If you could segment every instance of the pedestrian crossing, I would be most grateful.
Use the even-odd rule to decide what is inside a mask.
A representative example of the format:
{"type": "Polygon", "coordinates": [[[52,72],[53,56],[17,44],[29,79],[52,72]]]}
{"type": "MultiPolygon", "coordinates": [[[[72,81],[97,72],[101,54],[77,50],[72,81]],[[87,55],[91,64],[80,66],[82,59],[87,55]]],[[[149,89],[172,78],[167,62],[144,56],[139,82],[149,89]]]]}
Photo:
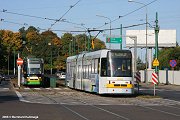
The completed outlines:
{"type": "Polygon", "coordinates": [[[26,87],[24,88],[13,88],[16,90],[23,90],[27,91],[34,90],[39,91],[46,90],[50,90],[48,91],[53,90],[70,90],[70,88],[64,88],[66,87],[62,88],[34,88],[26,87]]]}
{"type": "Polygon", "coordinates": [[[14,90],[18,90],[29,91],[33,91],[31,90],[36,91],[44,91],[42,90],[48,91],[57,90],[55,91],[62,90],[72,90],[69,88],[64,87],[58,88],[41,88],[37,87],[39,88],[36,88],[32,87],[34,88],[28,87],[20,87],[22,88],[17,87],[13,88],[7,87],[0,87],[0,92],[3,91],[10,91],[14,89],[14,90]]]}

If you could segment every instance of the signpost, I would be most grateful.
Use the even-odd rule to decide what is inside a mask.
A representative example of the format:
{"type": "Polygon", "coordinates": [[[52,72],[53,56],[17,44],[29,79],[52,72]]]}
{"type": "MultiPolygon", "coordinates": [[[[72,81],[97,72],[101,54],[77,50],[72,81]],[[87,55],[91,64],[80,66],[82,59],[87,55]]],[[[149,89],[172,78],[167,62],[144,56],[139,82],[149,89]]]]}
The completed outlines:
{"type": "Polygon", "coordinates": [[[159,66],[159,62],[157,58],[155,58],[154,62],[153,60],[153,65],[154,67],[159,66]]]}
{"type": "Polygon", "coordinates": [[[20,58],[19,57],[19,53],[18,55],[17,63],[18,67],[18,87],[20,88],[21,75],[21,65],[23,64],[23,60],[20,58]]]}
{"type": "Polygon", "coordinates": [[[169,63],[172,68],[174,68],[177,64],[176,60],[170,60],[170,62],[169,63]]]}
{"type": "Polygon", "coordinates": [[[17,65],[21,65],[20,66],[23,64],[23,60],[20,58],[18,58],[17,61],[17,65]]]}
{"type": "Polygon", "coordinates": [[[175,60],[170,60],[170,62],[169,63],[172,68],[173,72],[173,85],[174,83],[174,68],[177,64],[177,61],[175,60]]]}
{"type": "Polygon", "coordinates": [[[119,43],[117,44],[121,43],[122,45],[122,38],[114,37],[115,38],[110,37],[106,37],[106,43],[119,43]]]}
{"type": "Polygon", "coordinates": [[[155,72],[153,73],[152,74],[152,82],[154,85],[154,97],[155,95],[155,85],[158,84],[158,76],[155,72]]]}

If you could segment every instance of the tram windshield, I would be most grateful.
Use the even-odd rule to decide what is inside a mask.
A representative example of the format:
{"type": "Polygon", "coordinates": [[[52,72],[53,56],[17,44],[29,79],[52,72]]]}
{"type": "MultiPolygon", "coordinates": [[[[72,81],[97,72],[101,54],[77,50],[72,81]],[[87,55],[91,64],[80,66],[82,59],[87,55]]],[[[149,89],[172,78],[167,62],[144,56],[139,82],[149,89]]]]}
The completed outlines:
{"type": "Polygon", "coordinates": [[[28,73],[31,74],[41,74],[41,69],[40,64],[29,64],[28,73]]]}
{"type": "Polygon", "coordinates": [[[101,74],[102,78],[103,76],[106,77],[104,76],[111,77],[132,77],[132,72],[131,61],[132,57],[130,52],[124,52],[110,51],[108,54],[108,58],[102,58],[101,61],[101,74]]]}

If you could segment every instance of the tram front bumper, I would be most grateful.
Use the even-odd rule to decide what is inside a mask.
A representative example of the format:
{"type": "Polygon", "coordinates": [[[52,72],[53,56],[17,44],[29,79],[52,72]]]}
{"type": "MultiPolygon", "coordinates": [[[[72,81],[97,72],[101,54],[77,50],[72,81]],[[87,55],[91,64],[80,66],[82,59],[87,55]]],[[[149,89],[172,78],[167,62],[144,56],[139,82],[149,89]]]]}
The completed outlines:
{"type": "Polygon", "coordinates": [[[132,84],[108,84],[106,85],[107,93],[108,94],[112,94],[110,93],[115,94],[134,94],[134,85],[132,84]]]}

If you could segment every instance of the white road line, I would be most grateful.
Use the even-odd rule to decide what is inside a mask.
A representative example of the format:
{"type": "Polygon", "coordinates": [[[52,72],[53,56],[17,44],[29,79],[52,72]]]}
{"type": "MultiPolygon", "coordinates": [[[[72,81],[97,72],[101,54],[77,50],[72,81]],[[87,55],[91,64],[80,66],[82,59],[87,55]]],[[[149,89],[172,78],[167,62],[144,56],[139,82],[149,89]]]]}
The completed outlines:
{"type": "Polygon", "coordinates": [[[30,88],[23,88],[26,90],[30,90],[30,88]]]}
{"type": "Polygon", "coordinates": [[[0,91],[9,91],[11,89],[7,88],[0,88],[0,91]]]}
{"type": "Polygon", "coordinates": [[[52,88],[56,90],[61,90],[61,88],[52,88]]]}
{"type": "MultiPolygon", "coordinates": [[[[141,107],[152,110],[156,111],[167,114],[174,116],[176,116],[180,117],[180,115],[179,114],[171,113],[166,111],[160,110],[153,108],[145,106],[141,106],[141,107]]],[[[139,104],[139,106],[140,106],[140,105],[139,104]]]]}
{"type": "Polygon", "coordinates": [[[51,90],[53,88],[44,88],[47,90],[51,90]]]}
{"type": "Polygon", "coordinates": [[[63,106],[63,107],[77,115],[86,120],[90,120],[89,119],[85,117],[73,110],[69,108],[62,104],[60,105],[63,106]]]}
{"type": "Polygon", "coordinates": [[[116,116],[120,118],[122,118],[126,120],[131,120],[129,118],[122,116],[112,112],[99,107],[92,105],[91,106],[101,110],[111,114],[116,116]]]}
{"type": "Polygon", "coordinates": [[[20,93],[21,92],[16,91],[15,92],[19,99],[19,101],[26,102],[31,102],[26,100],[25,100],[20,93]]]}
{"type": "Polygon", "coordinates": [[[41,90],[41,88],[32,88],[36,90],[41,90]]]}

